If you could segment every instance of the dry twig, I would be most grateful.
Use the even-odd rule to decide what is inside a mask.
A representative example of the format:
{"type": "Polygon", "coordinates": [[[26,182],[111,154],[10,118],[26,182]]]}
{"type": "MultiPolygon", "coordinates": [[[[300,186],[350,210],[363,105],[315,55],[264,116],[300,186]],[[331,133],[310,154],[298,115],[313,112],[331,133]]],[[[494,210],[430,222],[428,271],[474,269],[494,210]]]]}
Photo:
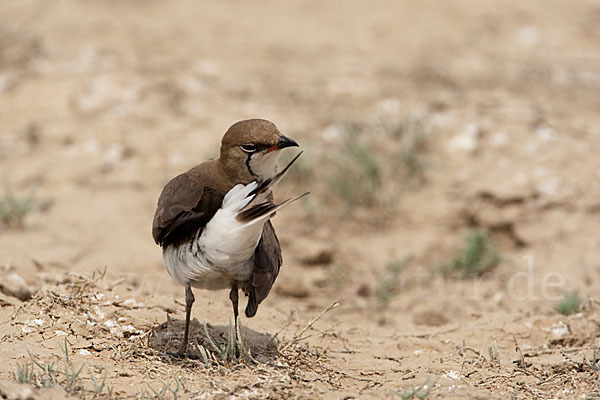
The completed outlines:
{"type": "Polygon", "coordinates": [[[302,341],[313,335],[311,335],[304,337],[304,333],[309,329],[321,318],[328,312],[338,307],[339,303],[337,300],[332,303],[318,315],[311,320],[303,329],[298,332],[296,332],[290,341],[284,347],[280,349],[280,352],[283,352],[289,348],[293,345],[298,343],[302,341]]]}

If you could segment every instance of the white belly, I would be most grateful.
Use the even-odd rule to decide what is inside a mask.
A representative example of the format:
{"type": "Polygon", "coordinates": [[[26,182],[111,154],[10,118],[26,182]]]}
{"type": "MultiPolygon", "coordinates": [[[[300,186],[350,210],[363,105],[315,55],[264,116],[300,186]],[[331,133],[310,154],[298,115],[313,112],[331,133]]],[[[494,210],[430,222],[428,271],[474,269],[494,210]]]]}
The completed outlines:
{"type": "Polygon", "coordinates": [[[250,278],[254,265],[252,257],[244,261],[229,263],[219,263],[209,259],[204,252],[194,252],[193,248],[197,246],[193,244],[191,245],[184,245],[177,247],[167,247],[163,252],[163,257],[166,268],[173,279],[182,285],[189,283],[194,287],[211,290],[215,290],[231,288],[233,282],[246,281],[250,278]]]}

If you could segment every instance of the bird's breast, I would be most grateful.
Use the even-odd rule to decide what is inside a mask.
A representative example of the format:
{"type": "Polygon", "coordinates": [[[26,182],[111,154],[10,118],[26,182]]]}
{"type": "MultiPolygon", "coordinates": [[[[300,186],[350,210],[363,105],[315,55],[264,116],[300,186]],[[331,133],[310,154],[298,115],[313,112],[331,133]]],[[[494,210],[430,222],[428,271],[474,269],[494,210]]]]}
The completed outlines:
{"type": "Polygon", "coordinates": [[[181,285],[185,285],[189,283],[194,287],[211,290],[227,289],[231,287],[233,282],[244,282],[250,279],[254,265],[253,258],[249,257],[242,260],[238,260],[233,257],[226,257],[223,255],[218,261],[209,256],[210,252],[198,244],[198,240],[189,244],[183,244],[179,246],[168,246],[163,251],[163,257],[166,268],[173,279],[181,285]]]}
{"type": "Polygon", "coordinates": [[[253,256],[261,236],[263,223],[249,224],[242,224],[233,217],[219,211],[203,229],[199,229],[191,241],[177,246],[169,246],[164,249],[163,254],[164,262],[169,273],[177,282],[183,285],[190,283],[195,287],[213,290],[229,288],[233,282],[243,282],[249,280],[254,266],[253,256]]]}

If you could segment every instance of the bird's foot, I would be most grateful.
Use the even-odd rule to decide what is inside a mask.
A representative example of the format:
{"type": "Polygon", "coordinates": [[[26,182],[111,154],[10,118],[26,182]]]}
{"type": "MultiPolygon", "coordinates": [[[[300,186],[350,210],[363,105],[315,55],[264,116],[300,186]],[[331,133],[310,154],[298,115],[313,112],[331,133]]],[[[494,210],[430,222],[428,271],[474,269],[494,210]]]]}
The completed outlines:
{"type": "Polygon", "coordinates": [[[181,359],[187,358],[193,360],[199,359],[199,356],[191,353],[187,351],[188,350],[185,347],[181,348],[176,352],[171,352],[167,351],[166,354],[173,357],[181,359]]]}
{"type": "Polygon", "coordinates": [[[182,352],[184,353],[176,352],[166,352],[168,355],[176,358],[183,359],[187,358],[191,360],[195,360],[199,359],[199,356],[191,353],[182,352]]]}

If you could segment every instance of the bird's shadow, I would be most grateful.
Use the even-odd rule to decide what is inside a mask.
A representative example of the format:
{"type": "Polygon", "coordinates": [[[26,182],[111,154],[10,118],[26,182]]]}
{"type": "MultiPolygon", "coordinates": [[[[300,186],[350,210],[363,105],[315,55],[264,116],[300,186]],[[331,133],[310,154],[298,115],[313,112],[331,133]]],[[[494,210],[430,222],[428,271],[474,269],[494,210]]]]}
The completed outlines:
{"type": "MultiPolygon", "coordinates": [[[[190,323],[188,350],[191,354],[198,356],[200,346],[212,353],[217,353],[215,345],[219,348],[226,348],[232,327],[228,325],[216,326],[206,323],[200,323],[195,317],[190,323]]],[[[176,352],[181,345],[183,339],[185,320],[170,319],[167,315],[167,321],[153,327],[148,342],[150,347],[161,353],[176,352]]],[[[251,355],[254,362],[267,363],[274,361],[279,355],[277,338],[271,335],[255,331],[242,325],[240,331],[245,348],[251,355]]]]}

